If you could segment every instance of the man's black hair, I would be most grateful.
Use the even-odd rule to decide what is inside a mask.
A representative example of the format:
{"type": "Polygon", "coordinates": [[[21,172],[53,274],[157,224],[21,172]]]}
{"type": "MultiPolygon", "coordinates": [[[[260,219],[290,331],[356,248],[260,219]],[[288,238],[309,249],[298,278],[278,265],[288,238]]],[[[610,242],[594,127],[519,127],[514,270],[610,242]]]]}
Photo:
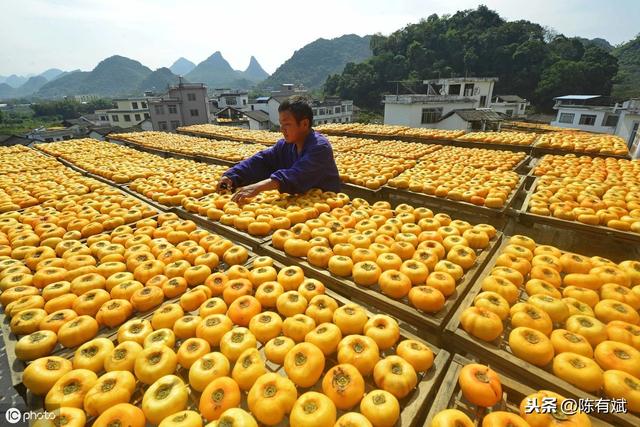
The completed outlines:
{"type": "Polygon", "coordinates": [[[304,119],[309,119],[309,127],[311,127],[313,123],[313,112],[311,107],[307,98],[299,95],[294,95],[283,101],[278,108],[279,113],[287,111],[291,112],[295,119],[298,124],[304,119]]]}

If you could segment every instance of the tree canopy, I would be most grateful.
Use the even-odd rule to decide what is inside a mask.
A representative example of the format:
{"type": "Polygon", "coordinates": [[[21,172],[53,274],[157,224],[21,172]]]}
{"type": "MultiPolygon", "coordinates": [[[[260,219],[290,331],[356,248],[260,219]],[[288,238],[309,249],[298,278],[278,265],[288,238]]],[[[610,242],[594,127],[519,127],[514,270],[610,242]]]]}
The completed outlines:
{"type": "Polygon", "coordinates": [[[364,62],[347,64],[343,72],[329,76],[325,84],[325,93],[353,99],[357,106],[378,111],[382,109],[381,99],[384,93],[392,93],[396,87],[391,81],[420,81],[429,78],[475,76],[500,78],[493,94],[516,94],[528,99],[541,110],[550,110],[553,96],[575,93],[610,95],[612,86],[612,80],[618,69],[616,58],[595,43],[584,43],[578,39],[556,34],[538,24],[524,20],[507,21],[485,6],[480,6],[476,9],[461,11],[453,15],[432,15],[416,24],[409,25],[387,36],[377,34],[372,36],[370,43],[373,56],[364,62]]]}

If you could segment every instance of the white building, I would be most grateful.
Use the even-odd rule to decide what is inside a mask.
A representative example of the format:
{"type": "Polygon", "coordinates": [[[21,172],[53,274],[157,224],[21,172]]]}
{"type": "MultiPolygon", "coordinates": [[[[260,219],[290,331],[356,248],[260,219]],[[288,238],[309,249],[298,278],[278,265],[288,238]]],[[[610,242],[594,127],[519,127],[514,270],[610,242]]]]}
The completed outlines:
{"type": "Polygon", "coordinates": [[[74,99],[79,102],[86,103],[91,101],[100,99],[101,98],[97,95],[93,94],[85,94],[83,95],[76,95],[75,94],[74,99]]]}
{"type": "Polygon", "coordinates": [[[640,121],[640,99],[633,99],[620,103],[612,103],[609,98],[598,95],[567,95],[554,98],[556,102],[553,108],[558,111],[556,119],[550,123],[554,126],[578,129],[592,132],[614,134],[624,139],[630,148],[639,133],[640,121]]]}
{"type": "Polygon", "coordinates": [[[499,113],[501,113],[509,117],[517,118],[526,116],[526,108],[531,104],[527,100],[515,95],[496,95],[491,102],[491,109],[499,113]]]}
{"type": "MultiPolygon", "coordinates": [[[[384,124],[399,125],[413,127],[450,129],[453,125],[449,119],[446,123],[439,123],[442,119],[451,117],[454,110],[486,109],[490,104],[492,99],[494,86],[498,79],[497,77],[467,77],[463,78],[445,78],[422,81],[427,87],[426,94],[392,95],[386,95],[384,99],[384,124]]],[[[456,129],[465,129],[476,125],[466,122],[456,129]]],[[[461,115],[457,115],[459,119],[463,119],[461,115]]]]}
{"type": "MultiPolygon", "coordinates": [[[[312,125],[331,123],[348,123],[353,121],[353,100],[343,100],[336,97],[328,97],[322,101],[311,100],[311,105],[314,119],[312,125]]],[[[254,104],[254,111],[265,111],[268,115],[273,128],[279,127],[279,115],[278,108],[284,100],[288,99],[290,95],[278,95],[269,97],[267,103],[254,104]],[[264,106],[266,106],[266,110],[263,110],[264,106]]]]}
{"type": "Polygon", "coordinates": [[[323,101],[314,101],[312,104],[313,118],[314,116],[313,125],[332,123],[348,123],[353,121],[353,100],[342,100],[336,97],[328,97],[323,101]]]}
{"type": "Polygon", "coordinates": [[[635,140],[640,137],[640,98],[636,98],[623,102],[622,106],[619,110],[620,116],[616,129],[615,134],[621,137],[626,141],[628,146],[631,147],[635,140]]]}
{"type": "Polygon", "coordinates": [[[107,117],[109,126],[124,128],[127,128],[140,123],[146,119],[150,118],[148,103],[148,99],[144,97],[138,98],[127,98],[115,99],[117,107],[113,109],[101,110],[96,110],[96,114],[107,117]]]}
{"type": "Polygon", "coordinates": [[[617,105],[611,105],[608,99],[599,95],[566,95],[554,98],[555,102],[554,108],[557,112],[556,120],[549,123],[554,126],[577,129],[586,131],[602,133],[614,134],[620,116],[616,112],[617,105]]]}
{"type": "Polygon", "coordinates": [[[427,95],[445,95],[462,97],[473,100],[475,104],[473,108],[487,108],[492,98],[494,86],[498,79],[497,77],[461,77],[459,78],[446,78],[426,80],[422,82],[427,86],[427,95]]]}
{"type": "Polygon", "coordinates": [[[249,105],[249,101],[248,92],[243,91],[222,90],[218,92],[214,92],[213,99],[217,104],[218,109],[223,109],[227,107],[231,107],[242,110],[246,109],[250,109],[249,105]]]}

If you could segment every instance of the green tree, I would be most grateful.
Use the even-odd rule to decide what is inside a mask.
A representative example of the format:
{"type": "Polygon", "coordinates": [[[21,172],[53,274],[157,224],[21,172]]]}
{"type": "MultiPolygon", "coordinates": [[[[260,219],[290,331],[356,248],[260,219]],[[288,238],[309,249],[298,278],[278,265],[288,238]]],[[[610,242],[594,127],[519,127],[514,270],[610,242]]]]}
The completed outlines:
{"type": "Polygon", "coordinates": [[[596,44],[585,45],[581,40],[560,35],[538,24],[524,20],[507,22],[496,13],[483,5],[474,10],[460,11],[453,15],[433,15],[385,36],[378,34],[371,36],[370,45],[373,56],[357,66],[349,63],[342,73],[329,76],[325,83],[325,92],[352,99],[359,106],[375,112],[382,112],[382,95],[396,90],[390,81],[462,76],[495,76],[499,78],[494,94],[516,94],[534,101],[539,108],[547,110],[552,107],[549,97],[571,92],[609,95],[617,67],[616,58],[596,44]]]}

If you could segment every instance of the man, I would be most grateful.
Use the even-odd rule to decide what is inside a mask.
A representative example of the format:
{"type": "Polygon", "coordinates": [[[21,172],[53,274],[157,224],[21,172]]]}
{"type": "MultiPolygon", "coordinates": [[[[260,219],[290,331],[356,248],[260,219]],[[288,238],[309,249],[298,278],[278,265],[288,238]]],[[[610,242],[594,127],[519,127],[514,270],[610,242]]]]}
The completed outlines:
{"type": "Polygon", "coordinates": [[[231,199],[239,204],[264,191],[276,189],[287,194],[303,193],[313,188],[336,192],[340,190],[340,180],[331,145],[325,137],[312,129],[313,114],[311,108],[304,98],[295,95],[284,102],[278,107],[280,127],[284,137],[277,142],[273,147],[266,149],[243,161],[226,171],[218,184],[218,189],[229,188],[238,189],[231,199]]]}

